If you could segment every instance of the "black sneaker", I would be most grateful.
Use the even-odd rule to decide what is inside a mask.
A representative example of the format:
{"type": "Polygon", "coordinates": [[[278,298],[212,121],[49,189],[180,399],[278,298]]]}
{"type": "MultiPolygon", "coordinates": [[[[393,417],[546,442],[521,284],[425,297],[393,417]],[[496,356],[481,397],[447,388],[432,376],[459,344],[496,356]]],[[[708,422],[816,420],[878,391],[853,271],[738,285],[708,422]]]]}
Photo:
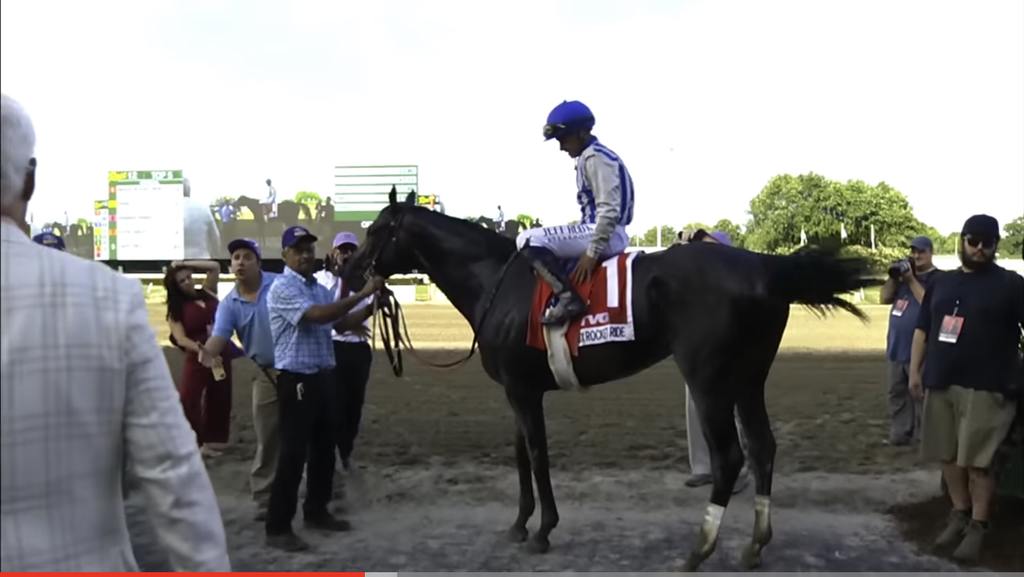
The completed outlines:
{"type": "Polygon", "coordinates": [[[267,535],[265,543],[269,547],[289,552],[298,552],[307,550],[310,548],[308,544],[292,532],[274,535],[267,535]]]}
{"type": "Polygon", "coordinates": [[[351,530],[351,524],[347,521],[342,519],[338,519],[328,513],[310,518],[305,518],[304,523],[305,527],[315,530],[334,532],[343,532],[351,530]]]}

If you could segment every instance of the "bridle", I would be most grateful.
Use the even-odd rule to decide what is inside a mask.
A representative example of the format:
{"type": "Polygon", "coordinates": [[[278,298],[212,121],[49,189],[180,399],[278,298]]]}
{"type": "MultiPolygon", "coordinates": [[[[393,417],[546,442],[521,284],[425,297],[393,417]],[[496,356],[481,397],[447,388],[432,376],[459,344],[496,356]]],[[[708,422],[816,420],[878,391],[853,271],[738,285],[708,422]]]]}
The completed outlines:
{"type": "MultiPolygon", "coordinates": [[[[470,360],[477,349],[479,331],[483,327],[488,313],[509,268],[520,252],[514,250],[503,266],[496,281],[490,290],[476,327],[473,327],[473,338],[469,352],[463,357],[454,361],[436,362],[426,359],[418,353],[412,343],[402,307],[394,293],[385,287],[381,291],[379,297],[374,299],[373,310],[374,323],[372,347],[379,327],[383,347],[395,376],[401,377],[404,372],[402,357],[402,345],[420,362],[433,368],[444,369],[458,368],[470,360]]],[[[375,266],[384,249],[389,245],[397,243],[398,232],[405,215],[402,211],[388,226],[388,234],[386,240],[375,247],[364,275],[367,281],[375,275],[375,266]]],[[[413,247],[413,252],[420,264],[425,262],[418,250],[413,247]]]]}

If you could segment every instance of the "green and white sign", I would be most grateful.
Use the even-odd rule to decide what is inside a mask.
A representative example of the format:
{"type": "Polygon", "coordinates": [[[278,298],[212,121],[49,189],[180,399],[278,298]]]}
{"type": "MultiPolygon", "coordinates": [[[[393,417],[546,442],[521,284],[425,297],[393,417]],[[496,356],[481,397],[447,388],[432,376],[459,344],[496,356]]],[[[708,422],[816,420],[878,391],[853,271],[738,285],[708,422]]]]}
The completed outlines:
{"type": "Polygon", "coordinates": [[[335,212],[334,221],[372,221],[388,203],[388,195],[393,185],[401,199],[410,192],[419,191],[418,172],[418,165],[378,165],[374,166],[335,166],[334,171],[334,192],[332,198],[335,212]]]}
{"type": "Polygon", "coordinates": [[[94,241],[97,258],[101,260],[170,260],[182,258],[185,252],[185,245],[183,221],[185,201],[183,170],[159,170],[155,171],[112,171],[108,173],[108,197],[105,207],[99,203],[95,206],[96,218],[107,221],[105,227],[95,226],[94,241]]]}

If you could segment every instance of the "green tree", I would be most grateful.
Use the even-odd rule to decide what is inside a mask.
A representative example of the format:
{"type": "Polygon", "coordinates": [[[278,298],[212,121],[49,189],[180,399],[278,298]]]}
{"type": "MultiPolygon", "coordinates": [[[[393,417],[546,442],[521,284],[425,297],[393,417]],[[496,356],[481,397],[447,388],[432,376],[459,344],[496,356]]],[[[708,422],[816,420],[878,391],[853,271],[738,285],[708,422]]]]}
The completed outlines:
{"type": "Polygon", "coordinates": [[[947,235],[942,235],[938,232],[936,237],[932,237],[935,254],[942,254],[944,255],[957,254],[960,237],[959,232],[954,232],[947,235]]]}
{"type": "MultiPolygon", "coordinates": [[[[630,240],[630,244],[633,246],[653,247],[657,246],[658,232],[658,227],[650,227],[643,235],[633,236],[630,240]]],[[[676,232],[675,227],[664,225],[661,228],[661,243],[662,247],[669,247],[675,240],[676,232]]]]}
{"type": "Polygon", "coordinates": [[[851,245],[871,247],[871,231],[874,226],[876,247],[902,247],[914,236],[929,228],[915,217],[904,195],[883,181],[873,186],[857,179],[844,183],[834,182],[814,172],[797,176],[785,174],[774,177],[751,202],[750,210],[751,218],[746,231],[747,248],[768,252],[784,252],[801,243],[801,230],[805,233],[810,244],[828,246],[851,245]]]}
{"type": "Polygon", "coordinates": [[[531,215],[525,214],[519,214],[515,216],[515,220],[519,222],[524,228],[529,228],[535,220],[531,215]]]}
{"type": "Polygon", "coordinates": [[[87,219],[83,218],[78,218],[75,222],[83,229],[87,229],[90,225],[90,223],[87,219]]]}
{"type": "Polygon", "coordinates": [[[1024,216],[1020,216],[1004,225],[1003,238],[1000,243],[1000,248],[999,252],[1010,258],[1014,258],[1022,256],[1022,250],[1024,250],[1024,216]]]}
{"type": "Polygon", "coordinates": [[[316,204],[322,201],[321,197],[318,193],[310,191],[300,191],[295,194],[294,199],[295,202],[306,204],[312,208],[316,206],[316,204]]]}

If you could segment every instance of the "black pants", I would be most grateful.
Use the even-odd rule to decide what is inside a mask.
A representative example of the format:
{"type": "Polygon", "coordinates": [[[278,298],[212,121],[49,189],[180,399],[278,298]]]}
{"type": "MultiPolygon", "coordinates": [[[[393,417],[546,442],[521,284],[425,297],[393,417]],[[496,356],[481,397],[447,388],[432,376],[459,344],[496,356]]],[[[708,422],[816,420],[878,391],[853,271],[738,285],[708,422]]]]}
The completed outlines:
{"type": "Polygon", "coordinates": [[[336,363],[335,378],[337,385],[338,411],[336,443],[340,458],[347,459],[352,455],[355,439],[358,435],[365,395],[372,362],[372,353],[370,345],[365,342],[342,342],[334,340],[334,347],[336,363]]]}
{"type": "Polygon", "coordinates": [[[335,412],[336,397],[333,370],[310,375],[281,371],[276,383],[279,411],[280,453],[271,493],[266,522],[266,534],[271,535],[291,533],[291,522],[296,512],[299,487],[308,455],[307,489],[303,509],[305,519],[326,515],[331,497],[335,458],[334,454],[336,421],[335,412]]]}

